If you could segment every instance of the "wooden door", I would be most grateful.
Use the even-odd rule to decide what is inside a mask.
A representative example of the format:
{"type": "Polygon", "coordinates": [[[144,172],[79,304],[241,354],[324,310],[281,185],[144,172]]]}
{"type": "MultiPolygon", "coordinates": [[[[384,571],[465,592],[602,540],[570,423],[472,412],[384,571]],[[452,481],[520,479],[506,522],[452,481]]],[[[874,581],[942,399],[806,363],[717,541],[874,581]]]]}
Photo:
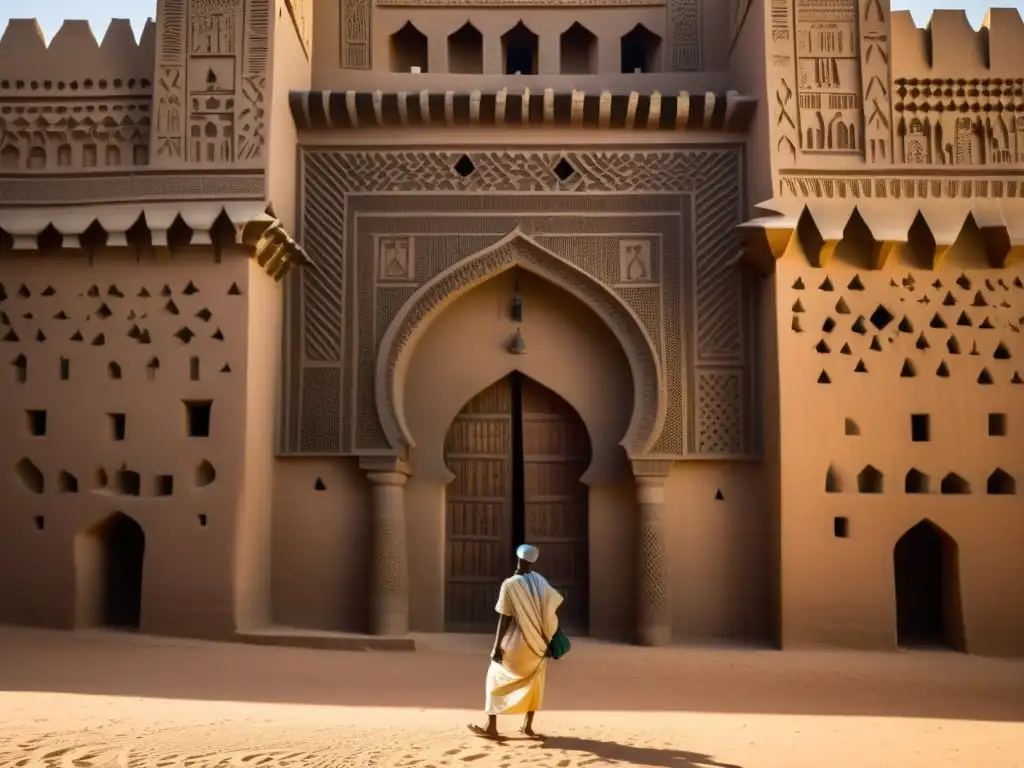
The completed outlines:
{"type": "Polygon", "coordinates": [[[524,519],[525,541],[538,547],[541,553],[537,569],[566,600],[559,612],[561,624],[567,631],[584,632],[588,631],[588,489],[578,480],[590,463],[590,444],[586,428],[574,410],[555,393],[524,377],[522,387],[522,420],[524,519]]]}
{"type": "Polygon", "coordinates": [[[455,418],[447,434],[445,446],[447,465],[456,478],[447,487],[446,522],[446,630],[456,632],[493,631],[496,624],[495,604],[501,582],[511,574],[512,492],[512,391],[510,380],[506,378],[478,394],[455,418]]]}

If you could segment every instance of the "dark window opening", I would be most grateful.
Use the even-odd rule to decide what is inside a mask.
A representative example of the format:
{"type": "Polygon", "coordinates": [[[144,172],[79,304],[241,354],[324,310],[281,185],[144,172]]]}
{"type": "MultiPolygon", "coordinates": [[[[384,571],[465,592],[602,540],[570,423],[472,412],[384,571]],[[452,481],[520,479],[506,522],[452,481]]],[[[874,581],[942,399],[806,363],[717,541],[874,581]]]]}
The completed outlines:
{"type": "Polygon", "coordinates": [[[411,22],[407,22],[401,29],[390,36],[391,71],[398,73],[409,73],[417,70],[423,73],[428,72],[428,38],[416,28],[411,22]]]}
{"type": "Polygon", "coordinates": [[[597,37],[577,21],[566,30],[559,37],[560,59],[560,73],[577,75],[592,74],[597,71],[597,37]]]}
{"type": "Polygon", "coordinates": [[[126,415],[122,413],[109,413],[108,416],[112,439],[116,441],[121,441],[125,439],[126,431],[126,415]]]}
{"type": "Polygon", "coordinates": [[[187,435],[190,437],[209,437],[211,426],[212,401],[185,401],[184,403],[186,410],[186,423],[187,435]]]}
{"type": "Polygon", "coordinates": [[[27,410],[27,417],[28,427],[29,433],[33,436],[45,436],[47,427],[47,412],[44,410],[27,410]]]}
{"type": "Polygon", "coordinates": [[[930,442],[930,415],[926,414],[911,414],[911,432],[912,442],[930,442]]]}
{"type": "Polygon", "coordinates": [[[470,23],[468,22],[448,37],[448,67],[450,72],[456,74],[483,74],[483,35],[470,23]]]}
{"type": "Polygon", "coordinates": [[[501,37],[502,51],[506,75],[535,75],[539,54],[539,38],[520,21],[501,37]]]}
{"type": "Polygon", "coordinates": [[[620,52],[621,72],[625,74],[658,72],[661,53],[661,38],[642,25],[638,23],[632,30],[621,38],[620,45],[620,52]]]}

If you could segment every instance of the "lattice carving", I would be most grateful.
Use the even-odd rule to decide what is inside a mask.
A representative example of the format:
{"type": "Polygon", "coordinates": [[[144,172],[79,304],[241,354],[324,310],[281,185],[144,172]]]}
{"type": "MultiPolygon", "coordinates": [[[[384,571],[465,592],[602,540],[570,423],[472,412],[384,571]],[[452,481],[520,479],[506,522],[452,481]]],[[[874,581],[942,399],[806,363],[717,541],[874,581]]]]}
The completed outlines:
{"type": "Polygon", "coordinates": [[[374,544],[373,561],[373,592],[376,597],[399,597],[406,593],[407,588],[405,531],[400,521],[376,516],[373,526],[373,540],[374,544]]]}
{"type": "Polygon", "coordinates": [[[669,623],[668,574],[666,545],[663,526],[659,518],[641,523],[639,533],[639,556],[637,605],[638,623],[641,628],[662,626],[669,623]]]}
{"type": "Polygon", "coordinates": [[[300,453],[336,453],[340,451],[341,418],[339,397],[341,389],[341,376],[339,368],[311,367],[303,371],[301,394],[301,405],[304,413],[316,414],[315,418],[303,418],[301,426],[300,453]]]}
{"type": "MultiPolygon", "coordinates": [[[[389,450],[390,444],[379,424],[373,382],[378,343],[401,298],[436,275],[489,247],[518,226],[540,245],[612,289],[640,320],[664,372],[665,418],[654,451],[678,456],[697,451],[695,403],[685,396],[698,367],[733,365],[744,371],[744,409],[754,400],[745,396],[757,383],[748,367],[753,346],[745,338],[755,297],[729,266],[737,252],[733,231],[741,216],[741,201],[735,193],[743,175],[738,154],[730,148],[639,152],[515,150],[483,150],[467,154],[475,170],[465,178],[453,169],[463,152],[309,150],[304,153],[303,243],[314,257],[293,286],[292,306],[304,308],[304,317],[296,324],[293,365],[330,366],[341,370],[342,453],[389,450]],[[641,247],[641,263],[650,280],[624,280],[623,243],[650,243],[649,256],[641,247]],[[398,279],[381,280],[381,244],[409,242],[401,256],[398,279]],[[563,182],[553,170],[563,156],[575,172],[563,182]],[[623,194],[587,195],[591,190],[623,194]],[[695,332],[702,342],[687,340],[695,332]]],[[[291,425],[284,432],[284,451],[297,452],[308,413],[294,388],[285,407],[291,425]]]]}
{"type": "Polygon", "coordinates": [[[700,453],[735,455],[742,454],[744,449],[742,387],[740,372],[700,372],[698,379],[698,410],[699,414],[698,449],[700,453]]]}

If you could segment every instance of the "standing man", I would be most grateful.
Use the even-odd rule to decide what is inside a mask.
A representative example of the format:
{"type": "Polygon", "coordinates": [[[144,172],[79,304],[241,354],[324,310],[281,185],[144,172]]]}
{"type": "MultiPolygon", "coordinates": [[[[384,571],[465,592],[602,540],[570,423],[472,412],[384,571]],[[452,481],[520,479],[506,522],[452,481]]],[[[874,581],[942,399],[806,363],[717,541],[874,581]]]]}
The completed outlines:
{"type": "Polygon", "coordinates": [[[499,615],[497,631],[486,680],[486,697],[485,712],[488,716],[486,728],[470,723],[470,731],[483,738],[498,739],[497,715],[525,714],[525,720],[520,732],[531,738],[537,737],[532,728],[534,714],[540,709],[544,691],[549,642],[558,627],[557,610],[564,599],[534,568],[540,552],[535,546],[524,544],[516,550],[517,566],[513,575],[502,583],[495,608],[499,615]]]}

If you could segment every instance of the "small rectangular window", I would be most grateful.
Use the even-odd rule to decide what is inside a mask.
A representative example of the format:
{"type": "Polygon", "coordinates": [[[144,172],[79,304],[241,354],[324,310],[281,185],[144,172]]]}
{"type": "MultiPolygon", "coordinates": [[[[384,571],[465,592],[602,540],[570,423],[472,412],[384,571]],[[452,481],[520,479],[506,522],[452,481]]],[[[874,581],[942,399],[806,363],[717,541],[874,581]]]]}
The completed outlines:
{"type": "Polygon", "coordinates": [[[930,441],[930,416],[927,414],[913,414],[911,417],[911,430],[913,442],[926,442],[930,441]]]}

